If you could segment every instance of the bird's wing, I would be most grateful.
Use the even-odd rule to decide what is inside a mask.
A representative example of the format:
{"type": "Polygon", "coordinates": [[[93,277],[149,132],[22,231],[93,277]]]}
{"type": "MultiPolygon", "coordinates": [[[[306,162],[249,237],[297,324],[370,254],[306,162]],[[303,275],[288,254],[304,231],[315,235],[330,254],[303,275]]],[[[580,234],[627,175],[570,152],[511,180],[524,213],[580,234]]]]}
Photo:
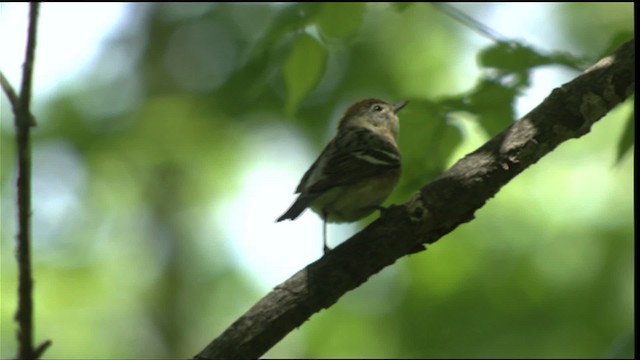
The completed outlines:
{"type": "Polygon", "coordinates": [[[342,130],[336,137],[323,151],[321,155],[307,172],[299,185],[298,190],[307,193],[321,193],[333,187],[348,184],[356,183],[367,178],[381,175],[391,170],[399,170],[401,166],[400,154],[395,144],[388,139],[365,128],[342,130]]]}

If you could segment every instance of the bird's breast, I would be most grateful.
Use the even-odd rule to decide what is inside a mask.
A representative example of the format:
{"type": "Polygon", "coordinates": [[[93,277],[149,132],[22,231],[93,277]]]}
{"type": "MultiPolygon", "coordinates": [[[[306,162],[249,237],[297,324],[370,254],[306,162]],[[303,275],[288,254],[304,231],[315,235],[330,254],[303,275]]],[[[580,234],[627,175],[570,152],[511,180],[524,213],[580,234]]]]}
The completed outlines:
{"type": "Polygon", "coordinates": [[[361,219],[375,211],[383,203],[393,190],[399,179],[400,173],[399,169],[389,170],[386,174],[369,178],[348,186],[337,186],[329,190],[317,198],[311,205],[312,210],[321,216],[326,213],[328,222],[353,222],[361,219]]]}

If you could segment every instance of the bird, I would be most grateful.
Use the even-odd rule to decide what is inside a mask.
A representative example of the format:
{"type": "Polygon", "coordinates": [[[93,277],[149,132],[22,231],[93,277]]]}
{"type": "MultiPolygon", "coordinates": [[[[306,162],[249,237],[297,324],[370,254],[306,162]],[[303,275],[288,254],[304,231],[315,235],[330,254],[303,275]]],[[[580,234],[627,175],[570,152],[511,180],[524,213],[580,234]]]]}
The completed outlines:
{"type": "Polygon", "coordinates": [[[363,218],[375,211],[383,209],[381,205],[397,185],[401,172],[401,157],[397,141],[399,133],[399,119],[397,113],[408,104],[408,100],[393,105],[372,97],[358,101],[348,108],[339,122],[336,135],[325,147],[316,160],[305,173],[295,191],[299,195],[290,207],[276,222],[295,219],[308,207],[323,219],[323,252],[327,253],[330,249],[327,245],[326,228],[327,222],[332,223],[354,222],[363,218]]]}

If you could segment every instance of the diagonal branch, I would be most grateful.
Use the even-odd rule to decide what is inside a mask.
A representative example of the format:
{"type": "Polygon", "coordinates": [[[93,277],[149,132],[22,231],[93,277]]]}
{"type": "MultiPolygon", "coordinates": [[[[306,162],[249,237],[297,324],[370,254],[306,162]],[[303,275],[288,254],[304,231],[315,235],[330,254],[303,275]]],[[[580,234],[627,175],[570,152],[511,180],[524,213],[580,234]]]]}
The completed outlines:
{"type": "Polygon", "coordinates": [[[194,357],[200,359],[231,358],[257,358],[315,313],[332,305],[344,294],[362,284],[371,276],[406,255],[422,250],[424,245],[433,243],[460,225],[473,219],[474,213],[512,179],[565,141],[583,136],[590,131],[592,125],[618,104],[633,94],[635,83],[635,42],[631,40],[623,45],[613,54],[603,59],[570,82],[554,90],[538,107],[478,149],[457,162],[453,167],[432,182],[426,185],[408,202],[399,206],[393,206],[374,222],[357,234],[271,291],[194,357]]]}
{"type": "MultiPolygon", "coordinates": [[[[11,85],[8,80],[0,70],[0,86],[5,93],[8,99],[14,113],[15,123],[18,124],[18,120],[21,116],[19,114],[21,110],[21,101],[14,89],[11,85]]],[[[28,108],[27,107],[28,116],[27,120],[30,126],[36,126],[35,118],[33,117],[28,108]]]]}
{"type": "Polygon", "coordinates": [[[0,72],[0,84],[8,99],[12,107],[14,114],[17,115],[19,104],[19,100],[17,95],[14,89],[1,71],[0,72]]]}

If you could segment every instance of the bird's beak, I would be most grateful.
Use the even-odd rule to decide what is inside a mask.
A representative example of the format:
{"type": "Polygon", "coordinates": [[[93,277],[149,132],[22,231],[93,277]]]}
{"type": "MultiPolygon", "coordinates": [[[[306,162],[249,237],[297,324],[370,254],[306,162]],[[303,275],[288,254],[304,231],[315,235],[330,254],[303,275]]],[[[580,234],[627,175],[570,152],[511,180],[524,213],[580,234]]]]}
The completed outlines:
{"type": "Polygon", "coordinates": [[[394,113],[398,113],[398,111],[399,111],[408,104],[409,101],[404,101],[393,105],[393,109],[394,113]]]}

